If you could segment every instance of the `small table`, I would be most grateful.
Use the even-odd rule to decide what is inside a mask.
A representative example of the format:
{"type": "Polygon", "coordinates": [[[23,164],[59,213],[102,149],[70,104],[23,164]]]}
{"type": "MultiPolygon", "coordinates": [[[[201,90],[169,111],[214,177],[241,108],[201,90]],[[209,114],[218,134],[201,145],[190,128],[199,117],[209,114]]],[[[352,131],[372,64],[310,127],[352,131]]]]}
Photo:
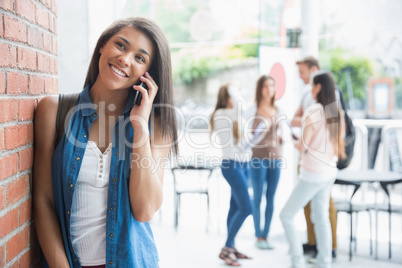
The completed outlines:
{"type": "MultiPolygon", "coordinates": [[[[369,183],[374,184],[379,183],[383,189],[386,185],[401,183],[402,181],[402,175],[401,173],[385,171],[367,170],[346,170],[344,171],[339,171],[336,179],[335,184],[346,185],[354,185],[356,186],[352,196],[353,196],[362,183],[369,183]]],[[[376,217],[375,221],[376,225],[375,238],[375,259],[378,259],[378,210],[377,197],[378,187],[373,187],[375,194],[375,209],[376,217]]],[[[386,190],[386,193],[389,198],[389,194],[386,190]]]]}
{"type": "Polygon", "coordinates": [[[193,189],[186,190],[178,189],[177,186],[176,171],[180,171],[184,172],[188,170],[197,171],[208,171],[208,175],[207,179],[208,183],[211,177],[214,170],[220,166],[210,165],[204,165],[200,166],[191,164],[189,165],[179,165],[175,167],[171,168],[172,176],[173,174],[174,186],[174,201],[175,203],[174,208],[175,212],[174,218],[175,216],[175,222],[174,224],[177,229],[178,223],[178,212],[180,205],[180,200],[181,194],[188,194],[192,193],[199,194],[205,194],[207,197],[207,204],[208,216],[209,214],[209,190],[207,185],[205,188],[193,189]]]}

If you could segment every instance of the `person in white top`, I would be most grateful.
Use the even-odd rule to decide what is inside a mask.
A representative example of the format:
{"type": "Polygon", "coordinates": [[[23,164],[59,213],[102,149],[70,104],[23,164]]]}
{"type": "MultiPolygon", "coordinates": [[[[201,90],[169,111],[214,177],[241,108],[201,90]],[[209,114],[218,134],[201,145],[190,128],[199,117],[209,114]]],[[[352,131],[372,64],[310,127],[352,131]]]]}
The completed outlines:
{"type": "Polygon", "coordinates": [[[343,158],[345,157],[344,144],[344,129],[343,116],[336,102],[335,93],[335,83],[330,73],[321,73],[314,76],[312,88],[312,94],[317,103],[309,107],[305,112],[302,119],[302,136],[295,143],[295,147],[300,151],[301,157],[299,180],[280,214],[280,216],[290,247],[290,253],[292,257],[292,265],[297,268],[304,267],[303,247],[299,240],[297,231],[294,225],[293,220],[298,211],[311,201],[311,218],[314,224],[314,229],[316,234],[318,255],[317,256],[317,264],[319,268],[330,268],[332,263],[331,254],[332,246],[329,216],[329,207],[330,189],[335,180],[337,170],[336,163],[338,155],[343,158]]]}
{"type": "Polygon", "coordinates": [[[293,118],[290,124],[294,127],[301,127],[301,118],[303,115],[303,113],[308,107],[316,102],[313,98],[311,94],[311,80],[313,76],[316,72],[320,70],[320,67],[318,62],[315,58],[310,56],[296,62],[298,69],[300,78],[302,79],[305,85],[304,91],[302,97],[300,105],[293,118]]]}
{"type": "MultiPolygon", "coordinates": [[[[312,105],[316,103],[316,100],[312,97],[311,88],[312,90],[311,82],[315,74],[319,73],[320,68],[318,60],[311,56],[302,59],[296,62],[298,69],[300,77],[303,81],[305,85],[305,91],[303,94],[300,105],[293,118],[290,124],[294,127],[301,127],[301,119],[307,109],[312,105]]],[[[305,252],[310,251],[316,252],[316,239],[314,231],[314,226],[311,220],[311,207],[309,202],[305,207],[304,210],[307,228],[307,243],[303,244],[303,248],[305,252]]],[[[336,257],[337,241],[336,233],[337,225],[337,212],[332,198],[330,198],[329,212],[329,216],[331,225],[332,237],[332,255],[334,259],[336,257]]]]}
{"type": "Polygon", "coordinates": [[[219,140],[219,146],[223,151],[223,158],[221,164],[221,170],[224,177],[231,187],[231,194],[230,207],[227,219],[228,236],[224,247],[219,255],[220,258],[224,260],[227,265],[232,266],[241,266],[237,259],[251,259],[246,255],[238,252],[234,246],[234,239],[246,218],[252,213],[252,205],[248,190],[249,171],[250,149],[242,150],[242,118],[244,113],[242,107],[241,98],[237,88],[228,84],[226,84],[220,87],[216,106],[210,120],[211,128],[211,141],[215,146],[219,140]]]}

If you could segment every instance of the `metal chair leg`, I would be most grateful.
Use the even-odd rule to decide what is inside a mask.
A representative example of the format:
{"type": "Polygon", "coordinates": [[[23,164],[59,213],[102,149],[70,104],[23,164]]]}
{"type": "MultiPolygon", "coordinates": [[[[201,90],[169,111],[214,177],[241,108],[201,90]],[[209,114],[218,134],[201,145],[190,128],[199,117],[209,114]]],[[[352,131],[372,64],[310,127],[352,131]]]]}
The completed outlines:
{"type": "Polygon", "coordinates": [[[176,193],[175,196],[175,222],[174,224],[176,229],[178,226],[178,217],[179,205],[180,195],[176,193]]]}
{"type": "Polygon", "coordinates": [[[389,210],[389,259],[391,259],[392,250],[391,249],[391,210],[389,210]]]}
{"type": "Polygon", "coordinates": [[[353,217],[352,213],[348,214],[350,215],[350,238],[349,253],[349,259],[351,262],[352,258],[352,249],[353,233],[353,226],[352,221],[353,223],[352,217],[353,217]]]}
{"type": "Polygon", "coordinates": [[[357,249],[357,238],[358,222],[358,214],[356,211],[356,217],[355,215],[356,219],[356,229],[355,227],[356,232],[354,236],[354,250],[356,253],[357,249]]]}
{"type": "Polygon", "coordinates": [[[206,230],[208,233],[209,229],[209,223],[210,207],[210,201],[209,194],[207,191],[206,195],[207,199],[207,217],[206,230]]]}
{"type": "Polygon", "coordinates": [[[370,255],[371,257],[373,253],[373,249],[372,234],[372,220],[371,213],[372,212],[368,211],[369,215],[369,224],[370,228],[369,226],[370,230],[370,255]]]}

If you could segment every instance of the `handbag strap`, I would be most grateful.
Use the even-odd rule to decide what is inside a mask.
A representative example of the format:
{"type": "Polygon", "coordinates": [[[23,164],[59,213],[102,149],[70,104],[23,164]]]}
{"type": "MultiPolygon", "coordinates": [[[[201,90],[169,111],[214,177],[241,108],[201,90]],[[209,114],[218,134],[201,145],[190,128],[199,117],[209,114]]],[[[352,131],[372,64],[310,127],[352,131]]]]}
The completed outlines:
{"type": "Polygon", "coordinates": [[[59,101],[56,120],[56,125],[57,137],[55,147],[56,148],[60,141],[63,136],[65,128],[65,122],[69,122],[69,120],[71,116],[72,115],[67,113],[73,108],[74,108],[77,103],[79,96],[80,93],[72,93],[68,94],[59,94],[59,101]]]}

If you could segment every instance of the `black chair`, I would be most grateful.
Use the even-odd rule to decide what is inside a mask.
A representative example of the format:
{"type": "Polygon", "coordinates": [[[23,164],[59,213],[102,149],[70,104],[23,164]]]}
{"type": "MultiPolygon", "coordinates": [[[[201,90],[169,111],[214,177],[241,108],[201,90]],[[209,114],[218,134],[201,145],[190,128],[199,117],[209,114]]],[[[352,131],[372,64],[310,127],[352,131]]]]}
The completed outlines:
{"type": "MultiPolygon", "coordinates": [[[[210,202],[209,197],[209,181],[216,166],[198,166],[190,165],[186,166],[184,165],[180,165],[176,167],[170,169],[172,173],[174,182],[174,225],[176,229],[178,226],[178,215],[179,215],[181,195],[184,194],[197,194],[206,195],[207,199],[207,221],[208,223],[210,202]],[[199,176],[201,176],[203,172],[208,174],[208,177],[202,176],[201,178],[205,179],[205,183],[198,187],[197,188],[193,187],[188,188],[180,187],[179,179],[175,177],[177,170],[187,174],[187,171],[196,171],[200,173],[199,176]]],[[[197,179],[188,175],[185,179],[186,181],[197,179]]],[[[207,229],[208,231],[208,224],[207,229]]]]}
{"type": "Polygon", "coordinates": [[[391,239],[391,214],[394,213],[398,213],[402,214],[402,205],[397,206],[391,204],[391,198],[388,186],[397,184],[398,183],[402,183],[402,179],[401,181],[393,182],[380,182],[380,186],[382,187],[386,194],[388,198],[388,203],[384,206],[378,206],[378,210],[381,211],[387,212],[389,216],[389,259],[391,259],[392,255],[392,251],[391,244],[392,246],[391,239]]]}
{"type": "Polygon", "coordinates": [[[370,241],[370,256],[373,252],[372,241],[372,220],[370,211],[371,207],[369,205],[353,204],[352,201],[355,194],[362,184],[337,179],[335,183],[341,185],[353,186],[354,188],[353,192],[349,200],[338,200],[334,199],[334,202],[337,213],[342,212],[349,214],[350,222],[350,229],[349,252],[349,260],[352,261],[352,245],[354,241],[354,249],[356,253],[357,247],[357,240],[356,236],[357,226],[358,213],[363,212],[368,212],[369,217],[370,241]],[[353,217],[354,213],[356,215],[355,220],[356,218],[356,230],[354,235],[353,228],[353,217]]]}

